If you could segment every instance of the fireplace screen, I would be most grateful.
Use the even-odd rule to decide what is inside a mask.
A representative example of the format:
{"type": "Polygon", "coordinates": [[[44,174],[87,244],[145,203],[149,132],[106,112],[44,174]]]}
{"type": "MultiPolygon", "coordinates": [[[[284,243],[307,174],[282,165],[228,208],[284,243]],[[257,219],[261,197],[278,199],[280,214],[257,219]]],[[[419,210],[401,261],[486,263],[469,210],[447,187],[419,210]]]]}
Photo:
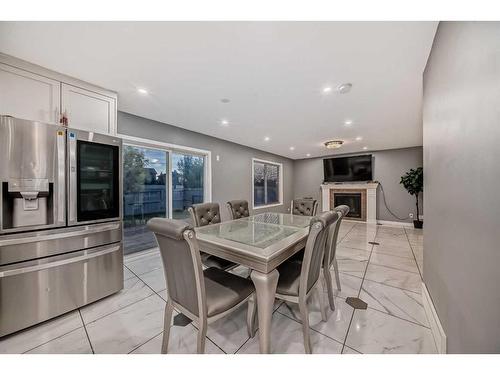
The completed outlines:
{"type": "Polygon", "coordinates": [[[347,217],[358,218],[362,219],[362,198],[361,193],[337,193],[337,191],[334,195],[334,206],[343,205],[347,205],[350,209],[349,214],[348,212],[347,217]]]}

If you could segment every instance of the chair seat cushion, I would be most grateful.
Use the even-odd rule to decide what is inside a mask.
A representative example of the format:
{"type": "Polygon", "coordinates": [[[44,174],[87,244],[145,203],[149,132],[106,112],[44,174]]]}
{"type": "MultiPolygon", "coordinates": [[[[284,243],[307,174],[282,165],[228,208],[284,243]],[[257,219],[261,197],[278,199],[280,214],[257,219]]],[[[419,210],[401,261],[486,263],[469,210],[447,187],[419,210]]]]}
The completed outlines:
{"type": "Polygon", "coordinates": [[[292,296],[298,296],[299,294],[300,276],[301,272],[302,264],[301,262],[290,261],[286,261],[278,267],[279,276],[277,288],[277,293],[280,294],[292,296]]]}
{"type": "Polygon", "coordinates": [[[209,317],[219,314],[237,305],[251,295],[255,290],[252,282],[249,280],[239,276],[214,267],[204,270],[205,287],[206,291],[207,315],[209,317]]]}
{"type": "Polygon", "coordinates": [[[218,268],[222,270],[227,270],[236,266],[237,266],[237,264],[216,256],[201,252],[201,259],[204,266],[208,268],[213,267],[218,268]]]}

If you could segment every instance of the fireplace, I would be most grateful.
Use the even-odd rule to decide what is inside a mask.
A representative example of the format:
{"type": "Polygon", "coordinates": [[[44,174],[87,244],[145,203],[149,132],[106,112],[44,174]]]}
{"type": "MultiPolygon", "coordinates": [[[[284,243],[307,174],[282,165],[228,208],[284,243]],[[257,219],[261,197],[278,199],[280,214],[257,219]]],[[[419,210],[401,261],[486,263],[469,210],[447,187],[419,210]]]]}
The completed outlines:
{"type": "Polygon", "coordinates": [[[339,205],[347,205],[350,209],[350,210],[347,216],[350,220],[363,221],[367,221],[367,203],[366,198],[367,196],[366,189],[347,189],[337,188],[330,190],[330,209],[334,209],[332,208],[339,205]]]}
{"type": "Polygon", "coordinates": [[[349,207],[350,209],[347,217],[362,219],[362,193],[354,193],[350,192],[348,193],[334,193],[334,206],[345,205],[349,207]]]}
{"type": "Polygon", "coordinates": [[[330,184],[326,183],[321,185],[321,207],[323,211],[331,210],[340,203],[345,203],[349,206],[351,211],[347,219],[351,220],[362,221],[373,224],[377,224],[377,193],[378,183],[374,182],[368,183],[354,183],[330,184]],[[358,197],[356,197],[357,202],[349,202],[354,198],[350,195],[355,193],[358,197]],[[348,196],[340,199],[342,200],[335,199],[338,194],[342,195],[346,195],[348,196]],[[360,203],[361,208],[357,205],[359,202],[359,196],[361,196],[360,203]],[[361,211],[361,216],[359,216],[359,211],[361,211]]]}

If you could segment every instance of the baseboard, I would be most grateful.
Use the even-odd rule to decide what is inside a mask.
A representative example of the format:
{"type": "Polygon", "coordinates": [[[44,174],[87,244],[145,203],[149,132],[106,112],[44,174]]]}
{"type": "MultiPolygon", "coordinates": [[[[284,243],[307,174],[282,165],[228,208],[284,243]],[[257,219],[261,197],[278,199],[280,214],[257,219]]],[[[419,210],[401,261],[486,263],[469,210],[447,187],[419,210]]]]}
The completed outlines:
{"type": "Polygon", "coordinates": [[[423,304],[429,323],[430,327],[436,346],[437,350],[439,354],[446,354],[447,350],[447,339],[443,328],[440,321],[433,303],[429,293],[426,287],[425,283],[422,283],[422,288],[423,304]]]}
{"type": "MultiPolygon", "coordinates": [[[[400,227],[404,227],[413,228],[414,224],[410,222],[387,221],[385,220],[378,220],[377,219],[376,224],[390,226],[400,227]]],[[[347,218],[342,221],[344,221],[356,223],[364,223],[371,224],[368,222],[366,222],[358,220],[351,220],[347,218]]]]}
{"type": "Polygon", "coordinates": [[[382,220],[377,220],[377,223],[381,225],[393,226],[402,227],[409,227],[413,228],[414,227],[413,223],[407,222],[390,221],[382,220]]]}

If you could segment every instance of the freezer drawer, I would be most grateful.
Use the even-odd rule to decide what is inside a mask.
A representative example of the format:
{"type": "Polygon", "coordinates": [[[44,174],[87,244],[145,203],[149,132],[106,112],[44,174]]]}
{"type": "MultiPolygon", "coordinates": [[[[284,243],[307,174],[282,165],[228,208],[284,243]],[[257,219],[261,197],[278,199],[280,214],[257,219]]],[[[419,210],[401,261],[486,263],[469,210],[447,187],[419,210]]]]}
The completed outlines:
{"type": "Polygon", "coordinates": [[[45,231],[15,234],[0,236],[0,266],[49,256],[61,254],[122,241],[122,229],[120,221],[111,223],[95,224],[77,227],[63,228],[45,231]]]}
{"type": "Polygon", "coordinates": [[[122,243],[118,243],[86,250],[0,267],[0,337],[6,335],[65,313],[119,291],[123,288],[123,252],[122,243]]]}

